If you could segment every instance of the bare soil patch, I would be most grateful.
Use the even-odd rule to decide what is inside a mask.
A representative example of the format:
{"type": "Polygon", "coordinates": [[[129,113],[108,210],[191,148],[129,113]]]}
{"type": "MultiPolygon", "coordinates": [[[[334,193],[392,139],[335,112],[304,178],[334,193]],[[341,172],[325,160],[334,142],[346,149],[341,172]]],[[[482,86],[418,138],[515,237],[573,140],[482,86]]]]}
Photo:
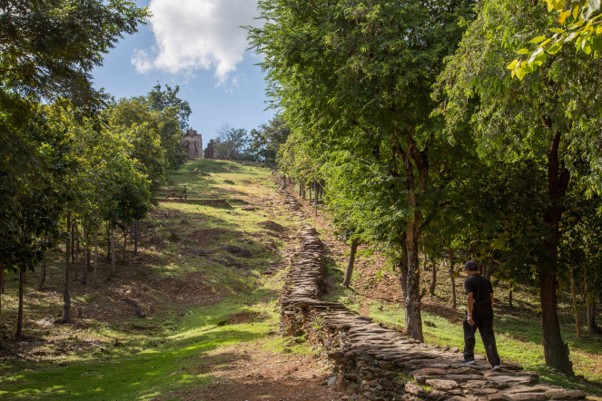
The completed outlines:
{"type": "Polygon", "coordinates": [[[247,401],[330,401],[341,400],[344,396],[336,384],[328,385],[330,368],[315,356],[305,355],[279,354],[264,350],[258,343],[246,344],[223,348],[198,361],[192,362],[190,369],[192,374],[206,373],[212,375],[213,381],[209,386],[189,388],[153,399],[153,401],[167,401],[175,398],[184,401],[230,401],[234,400],[247,401]]]}

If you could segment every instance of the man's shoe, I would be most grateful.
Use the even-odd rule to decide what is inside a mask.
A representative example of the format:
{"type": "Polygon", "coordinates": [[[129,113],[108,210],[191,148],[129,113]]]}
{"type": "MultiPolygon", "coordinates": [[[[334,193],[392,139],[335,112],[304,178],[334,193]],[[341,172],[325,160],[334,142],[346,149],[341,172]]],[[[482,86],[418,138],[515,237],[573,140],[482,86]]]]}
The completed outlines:
{"type": "Polygon", "coordinates": [[[462,365],[467,366],[472,365],[476,363],[477,362],[473,359],[474,360],[465,360],[462,364],[462,365]]]}
{"type": "Polygon", "coordinates": [[[495,365],[492,367],[492,371],[496,371],[496,370],[500,369],[500,365],[495,365]]]}

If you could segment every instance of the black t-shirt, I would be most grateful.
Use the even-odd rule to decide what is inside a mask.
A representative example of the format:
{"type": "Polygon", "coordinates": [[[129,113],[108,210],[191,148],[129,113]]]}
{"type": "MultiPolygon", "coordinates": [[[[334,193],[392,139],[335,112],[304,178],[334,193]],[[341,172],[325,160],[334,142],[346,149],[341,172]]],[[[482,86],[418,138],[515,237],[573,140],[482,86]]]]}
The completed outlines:
{"type": "Polygon", "coordinates": [[[474,301],[473,306],[491,306],[491,299],[490,295],[493,291],[492,285],[488,279],[479,274],[471,276],[465,280],[464,285],[465,290],[466,294],[472,292],[474,301]]]}

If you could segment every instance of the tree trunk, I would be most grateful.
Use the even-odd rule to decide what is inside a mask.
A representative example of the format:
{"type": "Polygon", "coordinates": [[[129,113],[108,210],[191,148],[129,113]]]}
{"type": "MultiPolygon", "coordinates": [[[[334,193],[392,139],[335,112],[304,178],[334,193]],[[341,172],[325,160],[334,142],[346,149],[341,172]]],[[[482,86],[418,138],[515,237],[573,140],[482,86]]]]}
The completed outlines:
{"type": "MultiPolygon", "coordinates": [[[[70,284],[70,274],[71,246],[71,239],[69,235],[65,241],[66,245],[65,270],[64,271],[64,281],[63,298],[64,300],[63,317],[62,319],[63,323],[72,323],[71,305],[70,284]]],[[[67,233],[70,233],[71,221],[71,215],[69,211],[67,214],[67,233]]]]}
{"type": "Polygon", "coordinates": [[[76,236],[75,232],[76,228],[76,224],[74,220],[70,229],[71,233],[71,263],[75,265],[76,259],[75,260],[76,241],[76,236]]]}
{"type": "Polygon", "coordinates": [[[431,274],[432,278],[431,279],[431,283],[429,288],[429,292],[431,296],[435,296],[436,287],[437,283],[437,268],[436,263],[434,259],[431,259],[431,274]]]}
{"type": "Polygon", "coordinates": [[[126,265],[127,260],[126,258],[127,240],[127,227],[124,227],[123,232],[124,238],[122,256],[122,261],[124,268],[126,265]]]}
{"type": "Polygon", "coordinates": [[[45,254],[44,256],[41,263],[40,271],[40,275],[39,290],[42,291],[45,289],[45,284],[47,276],[47,258],[45,254]]]}
{"type": "Polygon", "coordinates": [[[138,256],[138,249],[139,229],[139,220],[136,220],[134,224],[134,256],[138,256]]]}
{"type": "Polygon", "coordinates": [[[347,268],[345,274],[345,276],[343,285],[347,288],[349,288],[351,281],[353,272],[354,264],[356,253],[359,243],[358,239],[353,239],[351,244],[350,255],[347,268]]]}
{"type": "Polygon", "coordinates": [[[587,323],[588,327],[588,333],[592,333],[589,335],[598,334],[602,334],[602,329],[597,325],[596,320],[596,300],[593,294],[591,296],[591,302],[589,306],[589,318],[587,323]]]}
{"type": "Polygon", "coordinates": [[[23,334],[23,307],[24,287],[25,275],[26,271],[24,267],[19,268],[19,279],[18,302],[18,310],[17,323],[17,327],[15,335],[15,338],[18,339],[22,338],[23,334]]]}
{"type": "Polygon", "coordinates": [[[420,282],[420,268],[418,256],[417,225],[414,219],[410,218],[407,225],[406,236],[407,266],[407,282],[405,298],[406,324],[406,330],[408,335],[413,339],[423,342],[423,337],[421,315],[420,282]]]}
{"type": "Polygon", "coordinates": [[[400,284],[404,299],[407,292],[407,275],[408,271],[407,266],[406,238],[405,232],[401,236],[401,252],[402,254],[399,262],[400,276],[399,275],[400,280],[400,284]]]}
{"type": "Polygon", "coordinates": [[[93,283],[94,285],[98,285],[97,267],[98,263],[98,235],[94,235],[95,242],[94,247],[94,256],[93,277],[93,283]]]}
{"type": "Polygon", "coordinates": [[[111,258],[111,268],[113,274],[115,271],[115,230],[113,226],[114,225],[111,225],[110,232],[110,238],[111,258]]]}
{"type": "Polygon", "coordinates": [[[575,322],[575,331],[577,338],[581,337],[580,326],[579,310],[576,290],[575,277],[575,269],[572,269],[571,274],[570,283],[572,302],[572,306],[575,322]]]}
{"type": "Polygon", "coordinates": [[[89,234],[88,232],[86,236],[85,257],[85,265],[83,274],[82,279],[82,285],[86,285],[88,282],[88,273],[90,269],[91,265],[91,250],[89,234]]]}
{"type": "Polygon", "coordinates": [[[0,295],[4,294],[5,293],[5,289],[4,270],[4,264],[1,260],[0,262],[0,295]]]}
{"type": "Polygon", "coordinates": [[[2,296],[4,293],[4,264],[1,260],[0,263],[0,318],[2,315],[2,296]]]}
{"type": "Polygon", "coordinates": [[[456,276],[454,266],[454,256],[453,252],[450,251],[448,264],[449,262],[449,269],[448,273],[450,278],[451,285],[452,299],[452,309],[457,309],[457,302],[456,285],[455,280],[456,276]]]}
{"type": "Polygon", "coordinates": [[[555,132],[548,154],[548,193],[550,205],[546,211],[544,220],[549,230],[545,243],[546,258],[544,258],[540,273],[540,297],[545,360],[547,365],[569,375],[574,375],[570,359],[568,346],[562,340],[557,308],[557,284],[558,248],[560,241],[560,222],[562,215],[562,201],[568,185],[568,171],[560,166],[559,158],[560,132],[555,132]]]}
{"type": "Polygon", "coordinates": [[[509,309],[513,310],[513,288],[511,288],[509,289],[508,300],[508,305],[509,309]]]}
{"type": "Polygon", "coordinates": [[[107,255],[106,259],[108,263],[109,262],[111,261],[111,248],[112,250],[111,243],[111,223],[109,222],[107,222],[107,238],[106,236],[107,242],[107,255]]]}

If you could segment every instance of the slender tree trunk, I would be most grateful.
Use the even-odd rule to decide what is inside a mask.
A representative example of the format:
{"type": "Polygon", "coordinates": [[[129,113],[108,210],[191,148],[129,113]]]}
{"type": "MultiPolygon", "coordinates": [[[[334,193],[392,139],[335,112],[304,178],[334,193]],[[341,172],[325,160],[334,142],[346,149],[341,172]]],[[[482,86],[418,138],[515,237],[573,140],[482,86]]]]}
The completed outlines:
{"type": "Polygon", "coordinates": [[[93,283],[94,285],[98,285],[98,277],[97,273],[98,259],[98,235],[94,234],[94,242],[95,240],[94,247],[94,256],[93,277],[93,283]]]}
{"type": "Polygon", "coordinates": [[[136,220],[134,224],[134,255],[137,256],[138,256],[138,249],[139,229],[139,220],[136,220]]]}
{"type": "Polygon", "coordinates": [[[25,275],[26,271],[24,267],[20,267],[19,272],[19,279],[18,302],[18,308],[17,325],[17,329],[15,334],[15,338],[20,339],[23,335],[23,313],[24,313],[23,309],[24,287],[25,275]]]}
{"type": "Polygon", "coordinates": [[[84,234],[85,240],[85,258],[84,269],[82,279],[82,285],[86,285],[88,282],[88,273],[90,269],[91,265],[91,253],[90,234],[89,230],[85,230],[84,234]]]}
{"type": "Polygon", "coordinates": [[[41,263],[40,272],[39,290],[42,291],[45,289],[45,284],[47,276],[47,257],[48,256],[44,255],[41,263]]]}
{"type": "Polygon", "coordinates": [[[4,264],[1,260],[0,263],[0,319],[2,315],[2,296],[4,293],[4,264]]]}
{"type": "Polygon", "coordinates": [[[560,222],[562,214],[562,202],[568,183],[568,171],[561,169],[559,158],[560,132],[557,132],[554,136],[548,154],[548,193],[550,204],[545,214],[545,222],[549,230],[548,237],[545,242],[546,257],[541,268],[539,280],[540,284],[540,296],[543,336],[543,341],[546,364],[568,375],[574,375],[570,359],[568,346],[562,340],[557,308],[557,292],[558,247],[560,242],[560,222]]]}
{"type": "Polygon", "coordinates": [[[436,263],[434,259],[431,259],[431,283],[429,288],[429,292],[431,296],[434,296],[435,294],[437,283],[437,268],[436,263]]]}
{"type": "MultiPolygon", "coordinates": [[[[70,271],[71,249],[71,238],[68,237],[65,242],[66,244],[66,250],[65,265],[64,278],[63,301],[64,299],[63,317],[62,319],[63,323],[71,323],[72,321],[71,305],[70,282],[70,271]]],[[[67,214],[67,233],[70,233],[71,221],[71,214],[69,211],[67,214]]]]}
{"type": "Polygon", "coordinates": [[[76,236],[75,232],[76,228],[76,224],[74,220],[70,228],[71,236],[71,263],[74,265],[76,261],[75,257],[76,243],[76,236]]]}
{"type": "Polygon", "coordinates": [[[399,262],[400,276],[399,275],[400,280],[400,284],[402,291],[404,299],[407,293],[407,283],[408,281],[407,276],[408,272],[407,263],[406,238],[405,232],[403,233],[400,239],[401,257],[399,262]]]}
{"type": "Polygon", "coordinates": [[[111,243],[111,223],[109,222],[107,222],[107,238],[106,236],[107,242],[107,257],[106,259],[109,263],[111,260],[111,248],[112,250],[111,243]]]}
{"type": "Polygon", "coordinates": [[[453,252],[450,251],[448,265],[449,263],[449,268],[448,272],[450,279],[451,284],[452,300],[452,309],[457,309],[457,295],[456,284],[455,280],[456,276],[454,266],[454,256],[453,252]]]}
{"type": "Polygon", "coordinates": [[[124,268],[126,265],[127,260],[126,258],[127,240],[127,227],[124,227],[123,234],[124,238],[122,256],[122,261],[124,268]]]}
{"type": "Polygon", "coordinates": [[[511,288],[509,289],[508,300],[508,305],[509,309],[513,310],[513,288],[511,288]]]}
{"type": "Polygon", "coordinates": [[[415,340],[424,341],[422,328],[421,309],[420,279],[419,250],[420,228],[422,221],[422,215],[418,203],[418,195],[426,193],[426,179],[428,172],[428,163],[425,155],[418,150],[414,141],[413,130],[406,133],[407,148],[404,152],[399,142],[397,151],[403,161],[403,167],[405,174],[404,180],[407,197],[407,204],[409,211],[405,227],[407,262],[407,283],[404,303],[406,315],[406,330],[408,335],[415,340]]]}
{"type": "Polygon", "coordinates": [[[353,272],[354,264],[356,253],[359,243],[358,239],[353,239],[351,244],[350,255],[347,268],[345,274],[345,276],[343,285],[348,288],[349,288],[351,281],[353,272]]]}
{"type": "Polygon", "coordinates": [[[577,338],[581,337],[579,311],[577,296],[575,278],[575,269],[572,269],[571,274],[571,279],[570,284],[572,300],[572,306],[575,322],[575,330],[577,338]]]}
{"type": "Polygon", "coordinates": [[[4,273],[5,267],[3,262],[1,260],[0,263],[0,295],[4,294],[5,292],[5,284],[4,273]]]}
{"type": "Polygon", "coordinates": [[[115,230],[113,226],[114,225],[111,225],[110,234],[110,239],[111,259],[111,265],[112,273],[116,272],[115,271],[115,230]]]}

